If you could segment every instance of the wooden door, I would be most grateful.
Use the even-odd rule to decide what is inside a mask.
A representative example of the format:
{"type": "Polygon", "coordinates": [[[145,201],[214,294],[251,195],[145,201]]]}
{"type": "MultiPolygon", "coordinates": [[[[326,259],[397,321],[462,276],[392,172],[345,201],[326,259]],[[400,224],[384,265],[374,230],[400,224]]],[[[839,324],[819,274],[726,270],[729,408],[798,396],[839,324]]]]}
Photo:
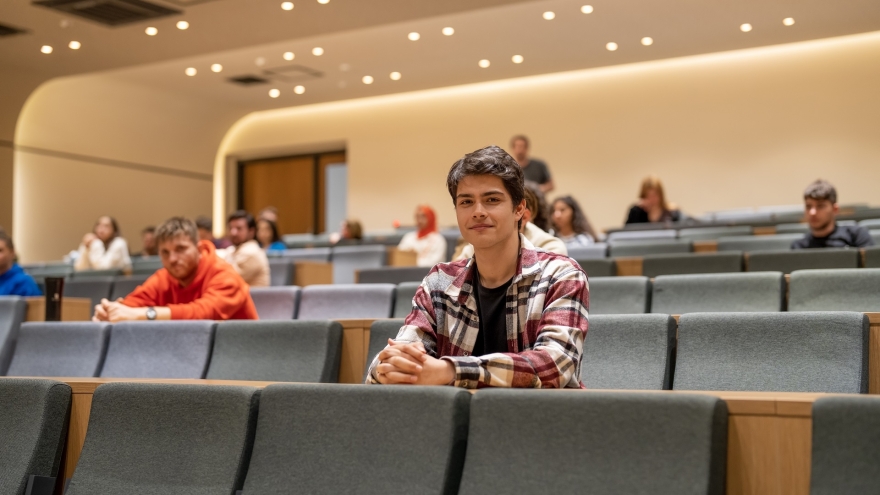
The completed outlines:
{"type": "Polygon", "coordinates": [[[273,206],[278,209],[278,222],[279,234],[315,233],[317,216],[316,211],[316,166],[314,154],[305,156],[268,159],[242,163],[240,173],[241,207],[254,215],[258,214],[264,207],[273,206]]]}

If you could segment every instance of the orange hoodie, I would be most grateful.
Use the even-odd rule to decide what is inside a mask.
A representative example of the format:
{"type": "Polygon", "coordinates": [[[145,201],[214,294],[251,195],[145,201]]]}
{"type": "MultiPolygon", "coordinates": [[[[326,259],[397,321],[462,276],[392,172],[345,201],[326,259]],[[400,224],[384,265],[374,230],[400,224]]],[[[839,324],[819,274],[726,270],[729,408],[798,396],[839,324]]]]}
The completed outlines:
{"type": "Polygon", "coordinates": [[[132,307],[169,307],[171,311],[171,318],[176,320],[191,319],[217,320],[240,319],[258,320],[257,312],[249,293],[249,287],[230,264],[216,256],[214,245],[209,241],[199,241],[198,246],[201,255],[195,279],[189,286],[184,287],[164,268],[157,271],[123,300],[123,304],[132,307]]]}

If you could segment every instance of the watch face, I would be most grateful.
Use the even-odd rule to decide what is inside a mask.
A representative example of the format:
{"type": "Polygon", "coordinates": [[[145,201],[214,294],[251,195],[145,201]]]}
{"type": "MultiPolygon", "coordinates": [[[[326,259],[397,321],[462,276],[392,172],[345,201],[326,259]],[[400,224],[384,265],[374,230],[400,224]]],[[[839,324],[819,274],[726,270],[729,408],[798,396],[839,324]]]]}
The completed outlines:
{"type": "Polygon", "coordinates": [[[148,308],[146,315],[148,320],[153,320],[155,319],[157,314],[155,309],[153,308],[148,308]]]}

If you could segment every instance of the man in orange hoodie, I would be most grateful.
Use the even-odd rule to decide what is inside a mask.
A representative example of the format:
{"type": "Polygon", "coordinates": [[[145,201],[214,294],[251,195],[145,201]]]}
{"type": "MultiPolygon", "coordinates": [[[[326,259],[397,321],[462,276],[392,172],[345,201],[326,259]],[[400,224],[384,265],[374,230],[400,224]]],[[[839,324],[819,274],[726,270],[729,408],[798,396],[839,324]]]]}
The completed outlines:
{"type": "Polygon", "coordinates": [[[125,298],[115,301],[104,299],[95,308],[94,321],[114,322],[132,320],[200,319],[213,320],[244,319],[259,319],[249,292],[249,287],[230,264],[216,256],[214,245],[208,241],[199,241],[197,227],[193,221],[175,216],[157,228],[156,238],[163,267],[125,298]]]}

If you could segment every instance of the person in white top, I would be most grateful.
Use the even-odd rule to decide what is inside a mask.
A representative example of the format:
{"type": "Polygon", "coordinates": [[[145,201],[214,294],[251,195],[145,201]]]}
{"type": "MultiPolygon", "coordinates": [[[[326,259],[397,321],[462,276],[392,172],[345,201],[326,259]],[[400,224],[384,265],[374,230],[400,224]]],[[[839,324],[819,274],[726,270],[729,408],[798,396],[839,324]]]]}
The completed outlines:
{"type": "Polygon", "coordinates": [[[597,238],[596,234],[586,216],[577,202],[572,196],[564,196],[556,199],[552,205],[551,220],[553,224],[553,233],[568,246],[583,246],[593,244],[597,238]]]}
{"type": "Polygon", "coordinates": [[[250,287],[264,287],[270,285],[270,269],[267,255],[255,239],[256,225],[254,217],[249,213],[243,210],[238,210],[229,216],[227,226],[228,236],[233,245],[227,248],[217,250],[216,255],[233,266],[250,287]]]}
{"type": "Polygon", "coordinates": [[[404,251],[413,251],[417,253],[417,266],[431,267],[446,260],[447,243],[445,238],[437,232],[435,211],[430,207],[425,205],[421,205],[416,208],[415,217],[417,231],[405,234],[398,245],[398,249],[404,251]]]}
{"type": "Polygon", "coordinates": [[[131,260],[127,243],[120,235],[119,229],[116,220],[108,216],[102,216],[97,221],[92,231],[84,236],[78,250],[79,255],[74,266],[75,270],[103,270],[112,269],[131,270],[131,260]]]}

